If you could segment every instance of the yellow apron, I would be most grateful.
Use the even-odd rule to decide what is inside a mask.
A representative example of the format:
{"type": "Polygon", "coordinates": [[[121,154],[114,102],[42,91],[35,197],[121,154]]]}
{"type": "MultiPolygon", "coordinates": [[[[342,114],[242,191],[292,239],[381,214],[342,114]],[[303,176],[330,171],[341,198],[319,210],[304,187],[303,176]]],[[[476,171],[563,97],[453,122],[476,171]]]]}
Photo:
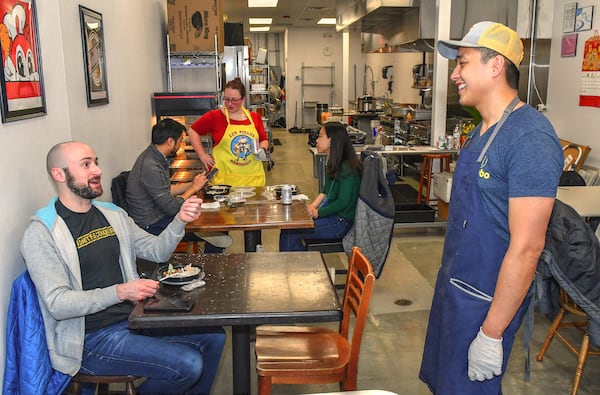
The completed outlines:
{"type": "Polygon", "coordinates": [[[250,122],[250,125],[231,125],[227,109],[225,110],[228,126],[221,141],[213,149],[212,155],[215,160],[215,165],[219,170],[214,179],[214,184],[225,184],[233,186],[264,186],[266,182],[264,169],[262,161],[256,159],[252,153],[252,141],[255,140],[258,142],[259,136],[251,116],[248,110],[242,107],[242,110],[250,122]]]}

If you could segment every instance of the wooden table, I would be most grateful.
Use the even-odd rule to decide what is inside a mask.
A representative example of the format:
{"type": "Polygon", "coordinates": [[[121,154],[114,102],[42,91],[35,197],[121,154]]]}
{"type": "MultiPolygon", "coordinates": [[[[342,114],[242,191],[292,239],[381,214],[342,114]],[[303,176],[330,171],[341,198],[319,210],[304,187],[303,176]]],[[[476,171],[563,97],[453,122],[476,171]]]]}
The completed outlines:
{"type": "Polygon", "coordinates": [[[194,301],[193,309],[187,313],[176,313],[162,312],[144,313],[142,303],[136,306],[129,318],[129,326],[133,329],[179,327],[232,326],[233,380],[234,394],[250,394],[250,370],[251,366],[250,337],[254,326],[264,324],[284,324],[338,321],[342,318],[341,306],[320,252],[282,252],[276,253],[252,253],[228,254],[187,255],[187,260],[204,269],[206,285],[189,292],[185,292],[176,287],[162,285],[155,297],[159,299],[182,298],[194,301]]]}
{"type": "Polygon", "coordinates": [[[572,207],[583,217],[600,217],[600,186],[559,186],[557,192],[557,199],[558,199],[572,207]]]}
{"type": "Polygon", "coordinates": [[[204,210],[198,219],[187,224],[186,231],[191,232],[206,232],[244,230],[245,252],[255,252],[257,244],[261,244],[261,229],[280,229],[313,228],[314,222],[308,210],[304,201],[293,201],[291,205],[284,205],[272,197],[263,197],[264,188],[257,187],[255,196],[248,198],[246,202],[236,208],[231,208],[224,204],[217,210],[204,210]]]}

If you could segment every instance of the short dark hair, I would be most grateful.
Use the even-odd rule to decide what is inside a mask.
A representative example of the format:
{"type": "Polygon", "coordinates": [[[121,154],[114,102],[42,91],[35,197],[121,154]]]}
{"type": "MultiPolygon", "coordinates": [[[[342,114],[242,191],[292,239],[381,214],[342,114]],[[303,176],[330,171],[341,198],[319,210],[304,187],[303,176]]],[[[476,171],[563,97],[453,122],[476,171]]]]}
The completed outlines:
{"type": "Polygon", "coordinates": [[[152,131],[152,144],[156,144],[159,145],[165,143],[169,138],[173,138],[176,142],[182,134],[186,129],[184,125],[170,118],[163,119],[153,126],[152,131]]]}
{"type": "Polygon", "coordinates": [[[505,77],[509,86],[514,89],[518,89],[520,73],[518,69],[514,63],[504,56],[493,50],[488,48],[483,47],[480,48],[481,54],[481,59],[483,63],[487,63],[491,59],[496,56],[503,56],[505,60],[505,77]]]}

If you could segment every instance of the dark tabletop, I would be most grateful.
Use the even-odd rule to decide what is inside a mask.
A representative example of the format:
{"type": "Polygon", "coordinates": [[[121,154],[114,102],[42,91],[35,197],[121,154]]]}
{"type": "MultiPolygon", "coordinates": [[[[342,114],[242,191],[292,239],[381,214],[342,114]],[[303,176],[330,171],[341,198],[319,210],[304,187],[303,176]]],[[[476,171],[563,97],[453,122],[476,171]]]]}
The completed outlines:
{"type": "Polygon", "coordinates": [[[206,285],[189,292],[185,292],[176,287],[163,284],[156,296],[159,299],[177,300],[182,299],[193,301],[194,305],[191,311],[186,313],[143,313],[143,303],[138,304],[129,318],[130,328],[171,327],[278,324],[338,321],[341,317],[341,307],[335,290],[330,280],[320,252],[294,252],[278,253],[255,253],[188,255],[184,259],[204,269],[206,285]]]}

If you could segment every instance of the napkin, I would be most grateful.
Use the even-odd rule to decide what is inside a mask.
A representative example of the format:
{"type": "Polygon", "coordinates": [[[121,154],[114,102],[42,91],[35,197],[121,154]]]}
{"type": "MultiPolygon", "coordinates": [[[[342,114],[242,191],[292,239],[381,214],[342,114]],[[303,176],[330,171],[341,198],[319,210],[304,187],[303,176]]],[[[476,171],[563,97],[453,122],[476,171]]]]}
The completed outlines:
{"type": "Polygon", "coordinates": [[[190,291],[197,288],[204,286],[206,283],[204,280],[198,279],[192,282],[181,287],[182,290],[186,291],[190,291]]]}
{"type": "Polygon", "coordinates": [[[214,202],[205,202],[201,203],[201,209],[210,210],[218,210],[220,207],[220,203],[216,201],[214,202]]]}
{"type": "Polygon", "coordinates": [[[309,199],[307,195],[303,194],[295,194],[297,195],[292,195],[292,200],[297,200],[301,201],[303,200],[307,200],[309,199]]]}

